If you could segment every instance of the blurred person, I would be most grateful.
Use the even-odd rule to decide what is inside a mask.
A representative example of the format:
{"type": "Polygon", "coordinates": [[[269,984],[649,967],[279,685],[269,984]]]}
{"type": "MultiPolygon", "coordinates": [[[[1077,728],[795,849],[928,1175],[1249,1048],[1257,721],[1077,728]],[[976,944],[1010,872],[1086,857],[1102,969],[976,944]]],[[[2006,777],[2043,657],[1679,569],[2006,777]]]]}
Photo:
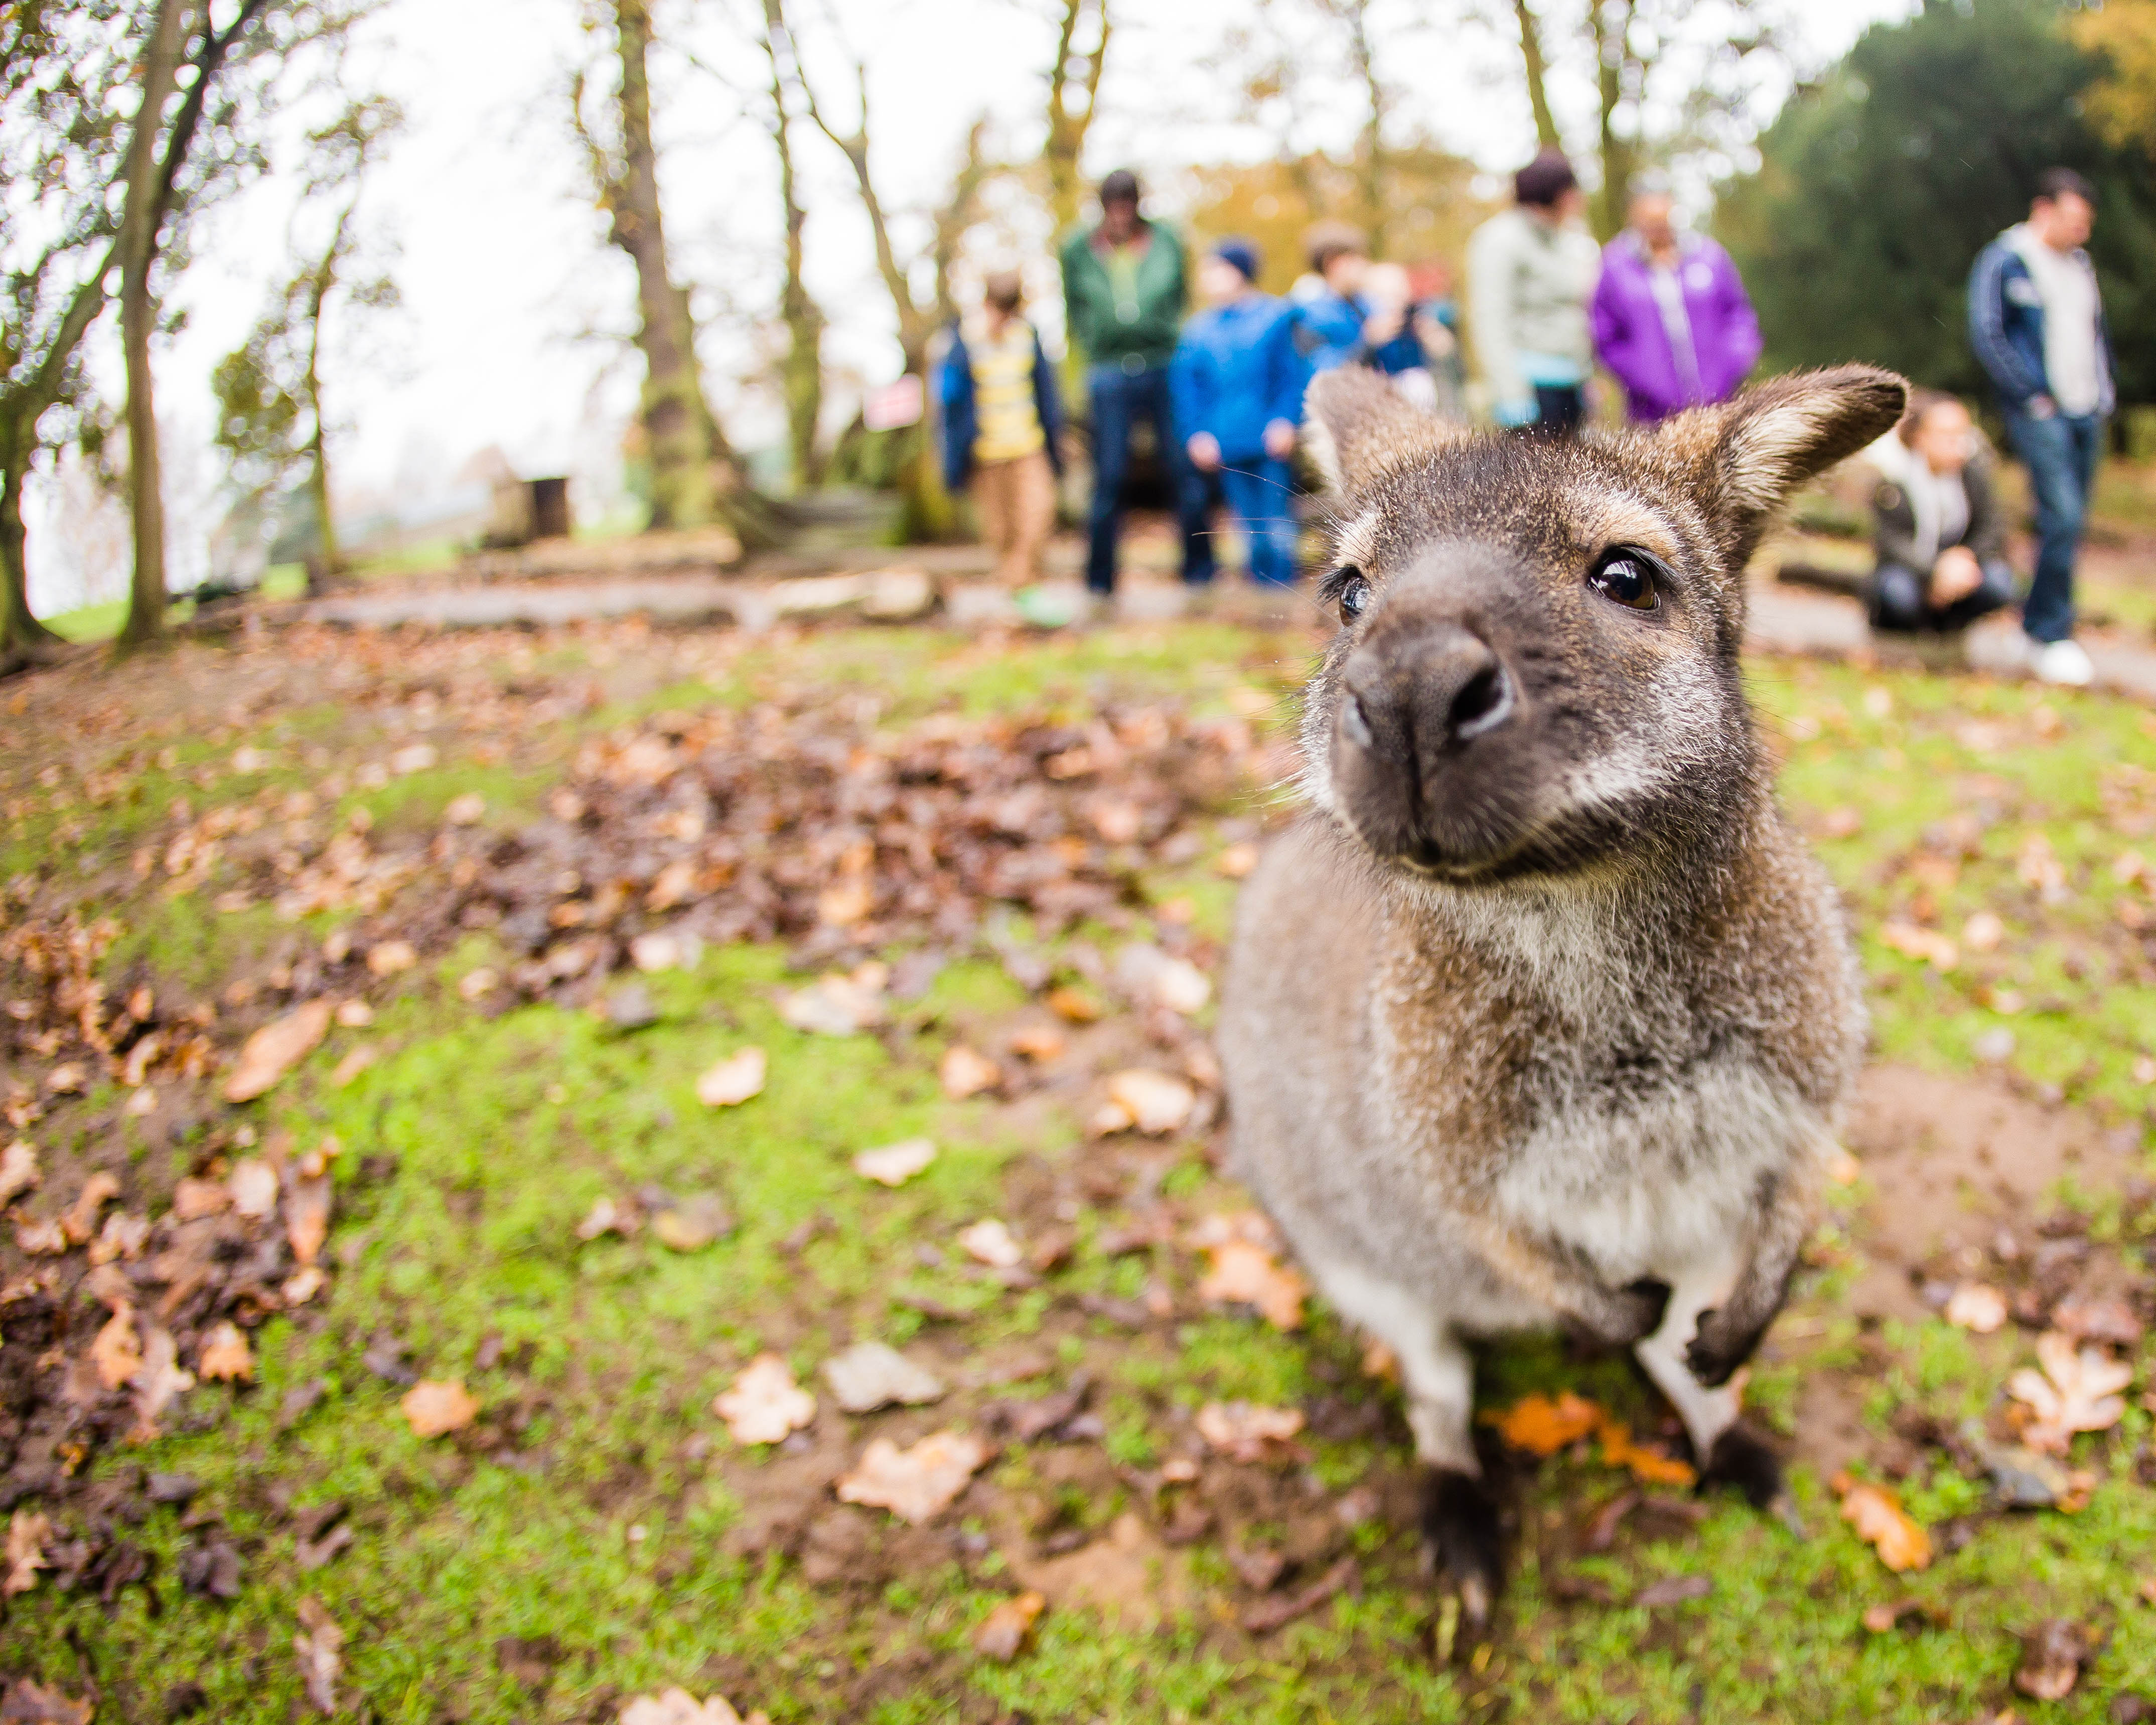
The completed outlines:
{"type": "Polygon", "coordinates": [[[2085,248],[2092,230],[2095,193],[2088,181],[2070,169],[2055,168],[2041,174],[2026,221],[2005,231],[1979,254],[1967,290],[1971,346],[1997,390],[2010,444],[2027,468],[2035,504],[2039,552],[2022,618],[2030,669],[2041,680],[2072,686],[2086,685],[2094,675],[2086,651],[2073,639],[2075,565],[2102,449],[2105,420],[2115,405],[2114,367],[2097,277],[2085,248]]]}
{"type": "Polygon", "coordinates": [[[1579,221],[1585,203],[1570,164],[1560,151],[1544,150],[1515,175],[1515,205],[1485,223],[1471,239],[1468,254],[1470,332],[1499,425],[1566,436],[1574,434],[1585,413],[1584,389],[1594,361],[1586,307],[1599,270],[1599,249],[1579,221]]]}
{"type": "Polygon", "coordinates": [[[1727,400],[1759,357],[1762,345],[1757,318],[1733,262],[1715,241],[1675,227],[1673,196],[1661,175],[1642,175],[1634,181],[1628,205],[1628,225],[1602,250],[1600,275],[1589,311],[1596,357],[1625,389],[1629,416],[1635,424],[1653,424],[1687,407],[1727,400]]]}
{"type": "Polygon", "coordinates": [[[1442,390],[1431,368],[1434,355],[1452,356],[1457,343],[1450,330],[1430,308],[1419,303],[1410,274],[1398,264],[1372,262],[1363,232],[1343,222],[1327,221],[1314,224],[1304,237],[1313,286],[1297,296],[1297,346],[1315,372],[1346,364],[1364,364],[1388,375],[1407,398],[1425,411],[1456,410],[1457,393],[1442,390]]]}
{"type": "Polygon", "coordinates": [[[1173,419],[1168,378],[1188,297],[1183,246],[1168,226],[1141,214],[1142,189],[1135,173],[1119,169],[1103,178],[1099,189],[1100,221],[1070,235],[1060,254],[1069,335],[1086,357],[1095,467],[1086,576],[1088,590],[1101,597],[1112,593],[1133,433],[1141,421],[1151,423],[1178,509],[1183,580],[1194,585],[1211,580],[1214,568],[1201,519],[1191,514],[1189,471],[1173,419]]]}
{"type": "Polygon", "coordinates": [[[1171,370],[1174,417],[1196,476],[1192,485],[1201,520],[1216,488],[1248,539],[1250,575],[1259,583],[1285,587],[1296,579],[1296,540],[1289,460],[1294,451],[1308,369],[1295,343],[1296,311],[1286,301],[1257,290],[1260,257],[1250,241],[1232,238],[1219,242],[1199,266],[1199,290],[1204,308],[1186,324],[1171,370]]]}
{"type": "Polygon", "coordinates": [[[996,578],[1007,587],[1020,587],[1040,578],[1041,554],[1055,521],[1063,418],[1057,382],[1036,330],[1023,315],[1024,280],[1017,270],[1002,270],[985,277],[980,316],[952,324],[936,374],[947,486],[954,493],[970,489],[984,540],[997,552],[996,578]]]}
{"type": "Polygon", "coordinates": [[[1873,627],[1889,631],[1956,630],[2013,602],[2015,583],[2004,555],[2005,523],[1993,490],[1990,459],[1964,405],[1952,395],[1919,389],[1899,425],[1863,454],[1881,475],[1873,499],[1876,564],[1870,586],[1869,607],[1873,627]]]}

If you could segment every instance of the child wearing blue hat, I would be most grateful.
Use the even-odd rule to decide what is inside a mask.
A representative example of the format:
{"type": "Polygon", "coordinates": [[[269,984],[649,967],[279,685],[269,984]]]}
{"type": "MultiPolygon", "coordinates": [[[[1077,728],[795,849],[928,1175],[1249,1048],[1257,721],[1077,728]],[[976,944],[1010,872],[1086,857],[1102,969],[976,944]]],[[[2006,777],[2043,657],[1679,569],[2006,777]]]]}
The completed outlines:
{"type": "Polygon", "coordinates": [[[1294,449],[1307,368],[1295,344],[1295,315],[1286,301],[1257,290],[1260,261],[1256,247],[1247,239],[1229,239],[1217,244],[1199,267],[1197,285],[1204,308],[1186,323],[1171,367],[1170,386],[1175,424],[1202,487],[1222,498],[1248,536],[1251,577],[1263,584],[1287,585],[1295,580],[1296,544],[1289,460],[1294,449]]]}

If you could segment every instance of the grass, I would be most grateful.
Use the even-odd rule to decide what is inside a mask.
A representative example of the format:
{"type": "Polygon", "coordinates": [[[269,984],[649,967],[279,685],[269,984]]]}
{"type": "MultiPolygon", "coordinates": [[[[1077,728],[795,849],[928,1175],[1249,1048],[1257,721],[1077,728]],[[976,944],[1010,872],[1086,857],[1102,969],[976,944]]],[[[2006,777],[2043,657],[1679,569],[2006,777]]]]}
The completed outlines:
{"type": "MultiPolygon", "coordinates": [[[[481,933],[407,981],[367,1029],[344,1030],[251,1114],[259,1130],[341,1140],[332,1297],[257,1332],[258,1382],[196,1391],[167,1435],[91,1464],[106,1479],[142,1467],[193,1475],[246,1560],[243,1590],[230,1604],[181,1594],[170,1580],[191,1537],[168,1508],[126,1532],[155,1557],[159,1597],[33,1592],[10,1602],[0,1668],[103,1692],[100,1718],[159,1719],[167,1685],[199,1681],[218,1720],[285,1722],[306,1707],[290,1645],[301,1599],[316,1598],[346,1634],[345,1686],[382,1722],[609,1719],[622,1697],[678,1682],[791,1722],[847,1717],[872,1725],[998,1716],[1127,1721],[1934,1721],[2005,1707],[2021,1632],[2048,1615],[2108,1625],[2112,1642],[2079,1693],[2028,1717],[2098,1720],[2114,1694],[2156,1689],[2156,1634],[2134,1595],[2156,1551],[2156,1494],[2132,1479],[2147,1413],[2080,1453],[2102,1479],[2081,1513],[1997,1520],[1923,1574],[1892,1578],[1843,1524],[1815,1472],[1794,1480],[1807,1537],[1721,1501],[1697,1527],[1574,1560],[1562,1538],[1619,1486],[1599,1465],[1559,1455],[1523,1479],[1520,1562],[1505,1635],[1480,1665],[1432,1660],[1432,1601],[1404,1516],[1357,1532],[1363,1586],[1262,1641],[1233,1629],[1236,1584],[1213,1544],[1156,1559],[1167,1608],[1158,1627],[1059,1606],[1011,1666],[977,1659],[969,1631],[1010,1588],[1029,1515],[1111,1527],[1203,1400],[1367,1400],[1356,1339],[1321,1308],[1299,1335],[1214,1312],[1134,1334],[1065,1300],[1007,1296],[959,1275],[951,1235],[1097,1158],[1075,1104],[1021,1111],[942,1096],[934,1062],[956,1036],[988,1043],[1026,999],[998,965],[955,963],[880,1036],[810,1038],[778,1019],[785,955],[753,945],[712,950],[696,971],[649,978],[659,1023],[624,1035],[592,1013],[532,1005],[488,1019],[458,1002],[455,978],[500,957],[481,933]],[[1103,1459],[1080,1466],[1079,1446],[1012,1447],[989,1469],[985,1550],[891,1527],[850,1582],[815,1584],[793,1558],[745,1550],[744,1532],[792,1478],[785,1455],[731,1445],[708,1404],[754,1353],[779,1351],[806,1383],[834,1348],[871,1335],[923,1348],[953,1376],[1034,1348],[1096,1374],[1103,1459]],[[723,1194],[740,1226],[700,1253],[575,1232],[595,1200],[649,1187],[723,1194]],[[422,1376],[463,1378],[485,1408],[475,1435],[422,1443],[360,1356],[377,1334],[398,1338],[422,1376]],[[766,1094],[716,1112],[695,1100],[696,1074],[747,1043],[771,1052],[766,1094]],[[854,1151],[925,1132],[942,1147],[927,1174],[893,1193],[851,1174],[854,1151]],[[1618,1597],[1676,1572],[1712,1579],[1707,1599],[1663,1609],[1583,1606],[1559,1592],[1582,1576],[1618,1597]],[[348,1502],[357,1541],[326,1568],[300,1568],[290,1512],[348,1502]],[[1945,1628],[1871,1635],[1861,1612],[1906,1594],[1941,1609],[1945,1628]],[[505,1636],[558,1643],[552,1682],[535,1692],[495,1650],[505,1636]],[[344,1091],[324,1075],[362,1040],[382,1058],[344,1091]],[[961,1329],[925,1324],[910,1295],[973,1311],[961,1329]],[[319,1381],[323,1399],[296,1421],[280,1412],[294,1389],[319,1381]]],[[[1917,674],[1767,662],[1749,680],[1784,761],[1783,790],[1851,901],[1884,1057],[1971,1074],[1983,1031],[2011,1030],[2010,1069],[2115,1121],[2144,1116],[2136,1063],[2156,1049],[2156,983],[2118,922],[2113,864],[2156,809],[2156,737],[2143,711],[2116,701],[1917,674]],[[1890,918],[1958,932],[1981,909],[2008,922],[2007,940],[1943,972],[1880,942],[1890,918]],[[1982,822],[1950,883],[1911,870],[1928,831],[1972,813],[1982,822]],[[2062,874],[2052,902],[2020,879],[2020,858],[2041,835],[2062,874]]],[[[754,701],[779,681],[855,688],[894,726],[937,710],[1090,711],[1106,693],[1227,715],[1292,686],[1306,644],[1195,624],[997,647],[932,630],[826,632],[632,689],[493,766],[459,757],[334,805],[417,826],[470,788],[512,830],[579,737],[670,707],[754,701]]],[[[111,799],[16,811],[0,841],[0,878],[46,855],[124,856],[177,793],[198,805],[280,798],[314,775],[294,764],[304,738],[356,762],[386,748],[372,721],[295,711],[270,729],[284,767],[196,779],[229,752],[193,742],[111,799]]],[[[2010,1358],[1932,1319],[1864,1335],[1837,1313],[1849,1260],[1807,1285],[1799,1312],[1821,1326],[1812,1353],[1763,1363],[1753,1405],[1787,1428],[1805,1372],[1881,1359],[1864,1418],[1874,1435],[1907,1404],[1957,1419],[1991,1404],[2010,1358]]],[[[296,935],[260,909],[221,916],[194,895],[137,902],[107,973],[141,966],[204,993],[296,935]]],[[[1486,1403],[1569,1384],[1647,1428],[1656,1409],[1630,1369],[1532,1340],[1493,1351],[1483,1370],[1486,1403]]],[[[1325,1491],[1368,1481],[1397,1505],[1406,1458],[1393,1415],[1378,1431],[1310,1440],[1309,1479],[1325,1491]]],[[[1224,933],[1233,889],[1199,862],[1147,874],[1145,901],[1187,896],[1206,932],[1224,933]]],[[[1086,1250],[1106,1220],[1087,1210],[1065,1293],[1140,1297],[1147,1269],[1086,1250]]],[[[1241,1203],[1192,1144],[1169,1146],[1158,1175],[1193,1215],[1241,1203]]],[[[1938,1462],[1902,1486],[1922,1519],[1968,1514],[1974,1488],[1938,1462]]],[[[829,1440],[850,1457],[871,1431],[932,1430],[929,1414],[851,1420],[827,1409],[829,1440]]],[[[1311,1496],[1291,1470],[1250,1527],[1292,1529],[1311,1496]]]]}

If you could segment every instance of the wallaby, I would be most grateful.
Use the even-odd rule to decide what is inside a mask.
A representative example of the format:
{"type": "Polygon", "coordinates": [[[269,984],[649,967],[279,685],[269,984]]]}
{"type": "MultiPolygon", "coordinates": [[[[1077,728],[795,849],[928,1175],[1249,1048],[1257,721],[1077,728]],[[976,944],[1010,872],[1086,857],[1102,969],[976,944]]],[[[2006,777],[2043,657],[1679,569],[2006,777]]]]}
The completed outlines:
{"type": "Polygon", "coordinates": [[[1237,1173],[1254,1188],[1332,1305],[1397,1355],[1424,1483],[1424,1537],[1472,1621],[1484,1621],[1502,1576],[1497,1515],[1472,1442],[1470,1339],[1560,1323],[1634,1350],[1686,1423],[1704,1482],[1733,1482],[1763,1506],[1782,1491],[1774,1453],[1738,1421],[1738,1371],[1784,1301],[1866,1030],[1856,966],[1831,884],[1778,811],[1739,676],[1746,567],[1769,514],[1793,486],[1881,434],[1902,413],[1906,385],[1887,372],[1852,367],[1775,379],[1728,403],[1603,439],[1479,436],[1417,413],[1367,369],[1322,374],[1306,398],[1306,442],[1337,496],[1331,570],[1319,589],[1341,625],[1304,694],[1300,787],[1309,811],[1271,846],[1243,891],[1219,1026],[1237,1173]]]}

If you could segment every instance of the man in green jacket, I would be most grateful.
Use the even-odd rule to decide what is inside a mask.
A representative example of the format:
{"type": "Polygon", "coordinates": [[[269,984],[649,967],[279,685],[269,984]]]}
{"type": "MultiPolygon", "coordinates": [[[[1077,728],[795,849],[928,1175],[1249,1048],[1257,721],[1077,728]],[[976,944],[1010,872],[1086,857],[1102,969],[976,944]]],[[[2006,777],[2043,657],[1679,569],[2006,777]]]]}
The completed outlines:
{"type": "Polygon", "coordinates": [[[1183,578],[1188,583],[1209,583],[1214,569],[1204,526],[1203,498],[1172,420],[1168,376],[1188,297],[1183,246],[1168,227],[1140,214],[1141,187],[1133,172],[1118,169],[1100,185],[1101,220],[1071,234],[1061,252],[1068,335],[1086,354],[1096,480],[1090,515],[1086,583],[1095,594],[1113,592],[1124,487],[1130,464],[1132,434],[1141,419],[1150,421],[1176,503],[1183,543],[1183,578]]]}

